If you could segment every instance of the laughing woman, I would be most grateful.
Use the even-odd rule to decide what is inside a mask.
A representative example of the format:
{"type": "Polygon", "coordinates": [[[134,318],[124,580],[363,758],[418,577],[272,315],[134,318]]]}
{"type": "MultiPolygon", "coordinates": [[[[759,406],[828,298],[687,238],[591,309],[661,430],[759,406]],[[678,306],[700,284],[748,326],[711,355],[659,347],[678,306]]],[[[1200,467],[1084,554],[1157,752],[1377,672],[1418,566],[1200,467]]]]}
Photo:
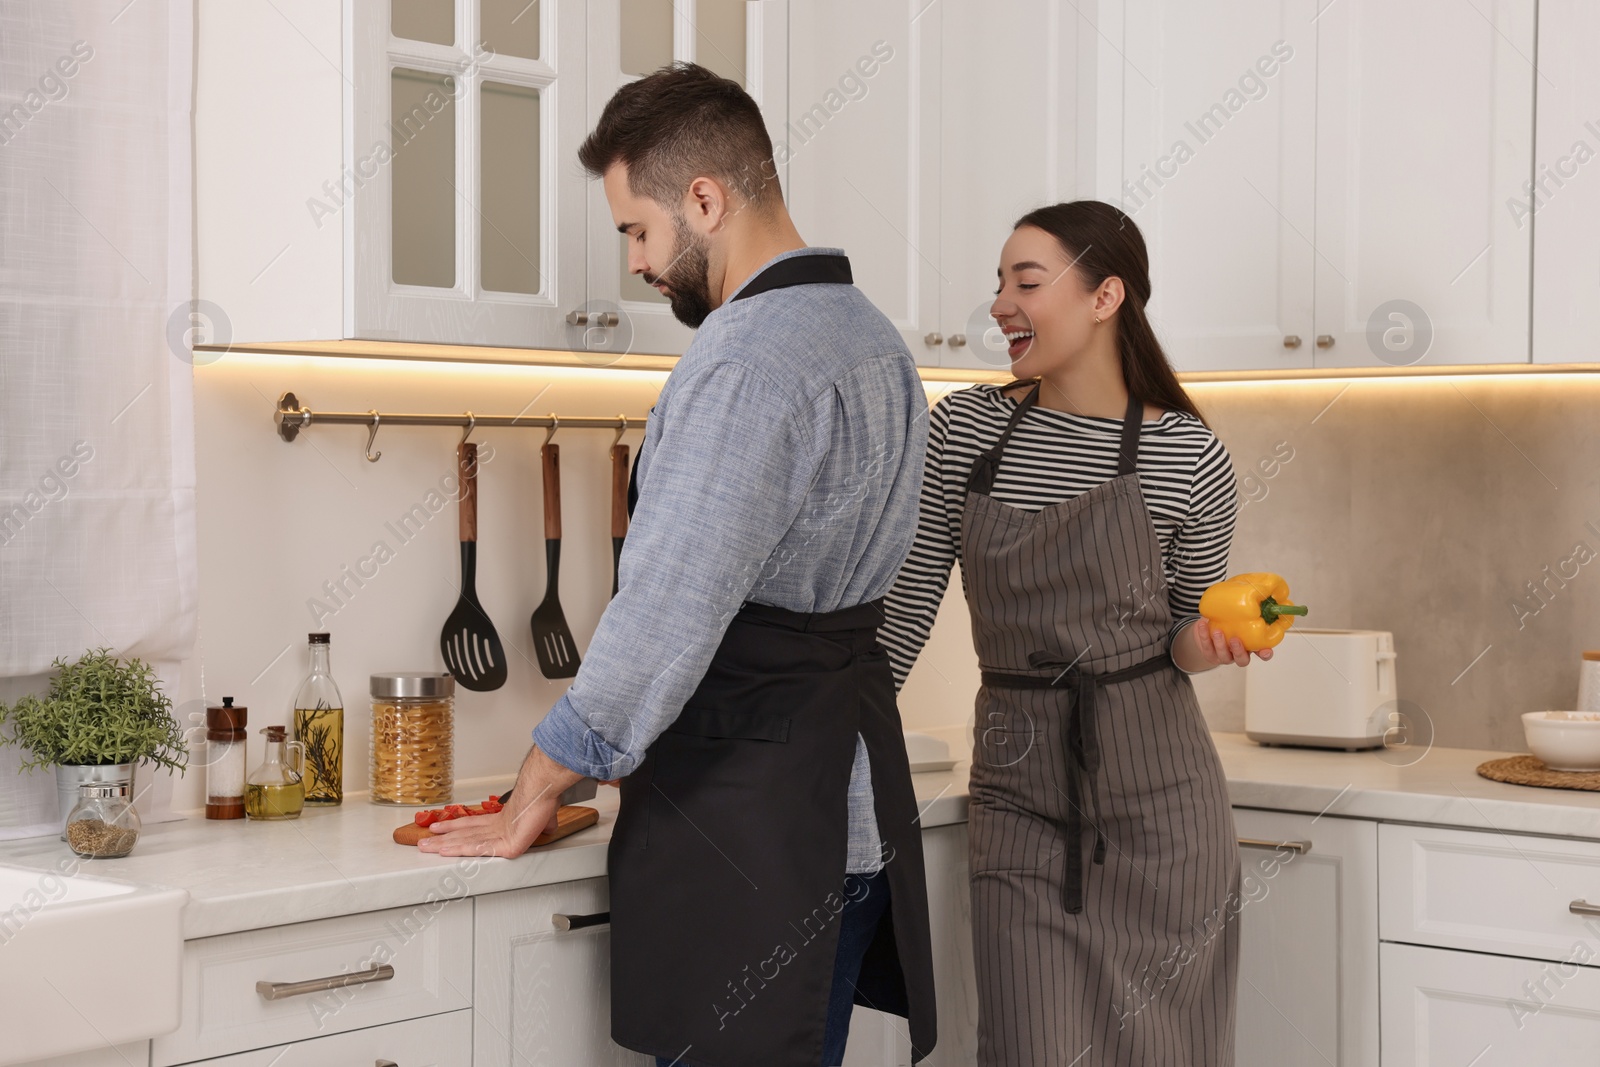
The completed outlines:
{"type": "Polygon", "coordinates": [[[1232,1064],[1240,864],[1223,774],[1187,675],[1225,663],[1248,664],[1250,655],[1195,614],[1203,589],[1224,577],[1237,506],[1229,457],[1175,377],[1144,313],[1151,294],[1145,245],[1132,219],[1103,202],[1081,201],[1041,208],[1020,219],[1004,246],[992,315],[1008,337],[1015,383],[955,391],[933,408],[917,540],[888,600],[880,636],[902,685],[928,637],[954,562],[959,559],[983,678],[976,702],[970,821],[973,923],[979,994],[979,1064],[1009,1067],[1232,1064]]]}

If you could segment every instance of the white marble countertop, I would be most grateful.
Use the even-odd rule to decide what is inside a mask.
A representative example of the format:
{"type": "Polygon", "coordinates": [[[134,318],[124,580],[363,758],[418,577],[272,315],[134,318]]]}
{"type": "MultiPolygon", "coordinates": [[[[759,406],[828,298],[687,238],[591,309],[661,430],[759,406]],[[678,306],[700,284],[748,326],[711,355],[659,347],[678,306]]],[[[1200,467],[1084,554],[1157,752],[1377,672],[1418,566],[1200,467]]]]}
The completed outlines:
{"type": "MultiPolygon", "coordinates": [[[[415,809],[374,805],[354,793],[337,809],[307,809],[300,820],[272,823],[206,821],[200,818],[149,826],[131,857],[83,864],[84,874],[189,891],[183,918],[184,937],[194,938],[360,912],[601,876],[617,804],[616,791],[604,787],[590,804],[601,810],[600,824],[515,860],[450,860],[394,844],[389,836],[415,809]]],[[[1400,822],[1600,840],[1600,793],[1522,787],[1485,780],[1474,772],[1479,763],[1505,753],[1437,747],[1426,752],[1387,750],[1354,753],[1261,747],[1237,733],[1214,734],[1235,806],[1400,822]]],[[[924,827],[966,821],[968,764],[962,761],[949,771],[913,775],[924,827]]],[[[70,854],[54,837],[0,844],[0,863],[45,871],[70,854]]],[[[471,803],[510,785],[508,778],[461,781],[456,796],[471,803]]]]}
{"type": "Polygon", "coordinates": [[[1240,733],[1213,733],[1227,779],[1230,797],[1235,806],[1516,833],[1527,833],[1600,840],[1600,792],[1522,786],[1488,780],[1475,773],[1480,763],[1512,753],[1436,747],[1426,750],[1383,749],[1355,752],[1259,746],[1240,733]]]}
{"type": "MultiPolygon", "coordinates": [[[[431,855],[392,842],[391,833],[418,809],[371,804],[364,794],[348,794],[340,807],[305,809],[300,819],[277,822],[211,821],[198,817],[147,826],[131,856],[120,859],[82,862],[80,872],[97,877],[187,890],[191,897],[183,912],[183,934],[188,939],[400,906],[602,876],[618,802],[617,790],[602,786],[593,800],[582,802],[601,811],[599,824],[513,860],[460,860],[431,855]]],[[[959,763],[952,771],[915,774],[913,780],[924,827],[965,822],[967,766],[959,763]]],[[[45,871],[71,855],[65,842],[49,837],[0,844],[0,863],[45,871]]],[[[475,803],[512,785],[508,777],[458,781],[454,795],[460,803],[475,803]]]]}

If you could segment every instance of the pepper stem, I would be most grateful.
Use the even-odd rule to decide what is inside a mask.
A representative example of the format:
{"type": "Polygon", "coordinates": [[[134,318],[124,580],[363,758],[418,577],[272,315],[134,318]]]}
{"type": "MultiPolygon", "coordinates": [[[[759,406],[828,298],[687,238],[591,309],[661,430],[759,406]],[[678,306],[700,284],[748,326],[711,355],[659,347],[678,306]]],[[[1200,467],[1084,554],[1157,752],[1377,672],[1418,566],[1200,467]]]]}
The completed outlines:
{"type": "Polygon", "coordinates": [[[1281,616],[1304,616],[1308,614],[1308,608],[1304,605],[1281,605],[1272,598],[1267,596],[1260,604],[1261,615],[1266,622],[1273,623],[1281,616]]]}

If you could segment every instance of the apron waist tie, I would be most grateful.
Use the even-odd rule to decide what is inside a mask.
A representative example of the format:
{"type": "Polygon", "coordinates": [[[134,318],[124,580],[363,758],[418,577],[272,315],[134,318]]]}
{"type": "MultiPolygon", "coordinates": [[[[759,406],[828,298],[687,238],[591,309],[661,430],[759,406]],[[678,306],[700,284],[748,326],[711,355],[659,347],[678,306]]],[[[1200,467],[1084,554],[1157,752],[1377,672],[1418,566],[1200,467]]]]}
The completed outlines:
{"type": "Polygon", "coordinates": [[[1065,828],[1068,841],[1066,878],[1063,888],[1063,903],[1069,915],[1083,912],[1084,864],[1082,837],[1086,822],[1095,832],[1093,863],[1103,864],[1107,845],[1097,812],[1089,813],[1084,809],[1095,806],[1093,780],[1100,767],[1100,752],[1097,731],[1096,699],[1099,688],[1154,674],[1173,665],[1168,653],[1162,653],[1118,671],[1098,675],[1074,669],[1069,663],[1056,662],[1050,653],[1037,652],[1029,656],[1030,666],[1043,669],[1056,668],[1061,672],[1052,677],[983,670],[980,678],[985,687],[1024,689],[1067,689],[1069,696],[1067,732],[1069,809],[1065,828]]]}

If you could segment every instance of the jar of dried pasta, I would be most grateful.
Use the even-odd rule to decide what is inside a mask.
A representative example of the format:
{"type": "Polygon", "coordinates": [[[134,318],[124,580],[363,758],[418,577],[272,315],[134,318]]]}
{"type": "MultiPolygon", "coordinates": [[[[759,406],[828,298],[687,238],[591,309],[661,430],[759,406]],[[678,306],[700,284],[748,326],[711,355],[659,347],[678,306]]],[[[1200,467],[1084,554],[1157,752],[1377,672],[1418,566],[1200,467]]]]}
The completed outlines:
{"type": "Polygon", "coordinates": [[[373,803],[428,806],[450,802],[453,788],[453,698],[455,682],[450,674],[430,672],[389,672],[370,675],[372,713],[370,786],[373,803]]]}

